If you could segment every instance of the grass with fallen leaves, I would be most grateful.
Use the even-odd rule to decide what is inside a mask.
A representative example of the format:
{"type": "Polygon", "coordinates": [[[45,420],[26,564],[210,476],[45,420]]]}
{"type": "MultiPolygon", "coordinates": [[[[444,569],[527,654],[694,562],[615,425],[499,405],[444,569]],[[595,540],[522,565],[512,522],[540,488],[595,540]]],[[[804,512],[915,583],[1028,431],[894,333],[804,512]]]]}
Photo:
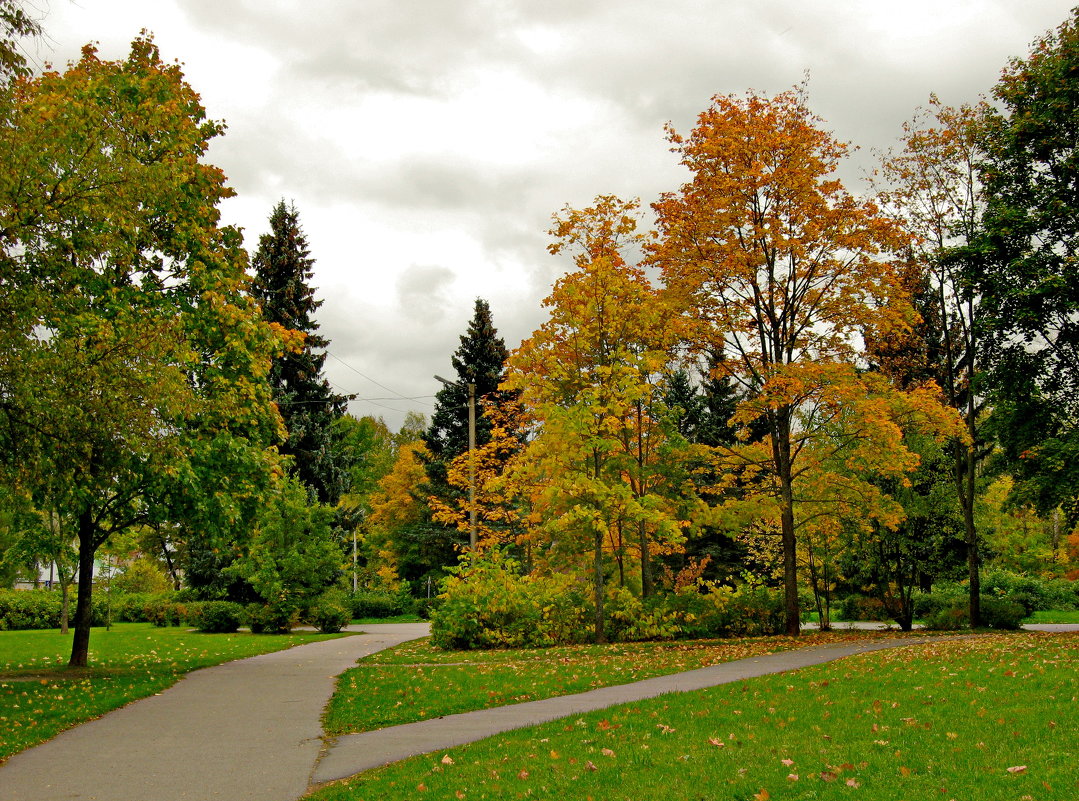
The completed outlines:
{"type": "Polygon", "coordinates": [[[442,651],[431,646],[428,640],[415,641],[372,655],[339,677],[337,688],[324,716],[324,728],[330,736],[359,732],[452,714],[582,692],[789,649],[828,643],[896,636],[892,633],[836,631],[806,634],[798,638],[776,637],[657,643],[626,643],[492,651],[442,651]]]}
{"type": "Polygon", "coordinates": [[[66,667],[71,647],[71,635],[61,635],[57,630],[0,632],[0,762],[18,752],[53,737],[62,730],[97,717],[131,701],[157,693],[175,683],[185,673],[198,668],[338,636],[298,631],[288,635],[206,634],[178,628],[158,628],[142,623],[117,623],[109,630],[93,628],[90,643],[90,666],[83,669],[66,667]]]}
{"type": "Polygon", "coordinates": [[[1057,801],[1079,797],[1079,731],[1079,634],[1021,634],[927,641],[922,645],[861,655],[825,665],[627,705],[493,737],[479,743],[405,761],[314,791],[306,801],[360,801],[404,799],[514,799],[518,798],[695,800],[840,799],[863,801],[902,799],[1057,801]]]}

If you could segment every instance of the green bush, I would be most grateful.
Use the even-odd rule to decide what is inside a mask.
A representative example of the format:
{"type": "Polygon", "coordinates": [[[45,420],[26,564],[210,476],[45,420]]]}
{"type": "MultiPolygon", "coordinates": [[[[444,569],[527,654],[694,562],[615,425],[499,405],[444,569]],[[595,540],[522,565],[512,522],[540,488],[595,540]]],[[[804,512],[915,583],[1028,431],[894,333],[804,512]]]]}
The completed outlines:
{"type": "Polygon", "coordinates": [[[144,607],[145,620],[158,627],[178,626],[183,624],[187,616],[186,605],[174,601],[170,595],[166,594],[151,597],[144,607]]]}
{"type": "MultiPolygon", "coordinates": [[[[51,590],[1,590],[0,595],[0,630],[41,629],[58,628],[60,624],[61,606],[61,596],[59,592],[51,590]]],[[[72,598],[69,613],[73,616],[75,607],[74,598],[72,598]]]]}
{"type": "Polygon", "coordinates": [[[588,638],[591,608],[574,579],[558,574],[550,576],[520,575],[517,564],[496,554],[488,554],[444,580],[444,590],[437,609],[432,616],[432,642],[438,647],[448,649],[531,647],[581,642],[588,638]]]}
{"type": "Polygon", "coordinates": [[[661,602],[646,605],[642,600],[625,587],[614,586],[609,588],[606,594],[605,613],[605,634],[610,641],[664,640],[673,639],[681,633],[678,611],[661,602]]]}
{"type": "MultiPolygon", "coordinates": [[[[931,600],[926,602],[924,608],[928,611],[923,617],[925,628],[932,630],[957,630],[969,627],[970,620],[969,609],[969,601],[965,598],[934,598],[930,596],[931,600]]],[[[1020,604],[1008,600],[983,595],[980,602],[982,626],[993,629],[1012,630],[1020,628],[1022,620],[1027,616],[1027,610],[1020,604]]]]}
{"type": "Polygon", "coordinates": [[[243,621],[244,615],[244,608],[240,604],[227,601],[205,601],[186,604],[186,622],[200,631],[210,633],[231,633],[236,632],[243,621]]]}
{"type": "Polygon", "coordinates": [[[321,633],[338,633],[351,621],[352,617],[347,598],[343,592],[329,590],[316,600],[307,611],[306,622],[316,627],[321,633]]]}
{"type": "Polygon", "coordinates": [[[440,603],[439,598],[436,596],[429,598],[426,597],[413,599],[413,613],[425,620],[430,620],[440,603]]]}
{"type": "Polygon", "coordinates": [[[269,604],[251,603],[245,609],[245,615],[247,623],[253,633],[287,634],[297,625],[300,611],[290,604],[283,602],[269,604]]]}
{"type": "Polygon", "coordinates": [[[407,596],[387,592],[369,591],[358,591],[349,598],[350,609],[353,619],[374,618],[381,619],[406,614],[409,610],[410,600],[407,596]]]}
{"type": "Polygon", "coordinates": [[[879,598],[853,594],[843,599],[837,610],[837,619],[848,621],[876,621],[889,619],[883,603],[879,598]]]}

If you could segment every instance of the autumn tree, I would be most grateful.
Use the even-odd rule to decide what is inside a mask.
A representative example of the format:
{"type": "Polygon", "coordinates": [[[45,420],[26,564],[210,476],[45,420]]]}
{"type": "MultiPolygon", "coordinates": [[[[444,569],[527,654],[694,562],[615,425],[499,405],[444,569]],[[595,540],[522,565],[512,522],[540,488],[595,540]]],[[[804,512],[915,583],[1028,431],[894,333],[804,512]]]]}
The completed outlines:
{"type": "Polygon", "coordinates": [[[870,338],[869,346],[895,380],[911,384],[934,380],[942,388],[944,400],[962,416],[967,436],[950,444],[954,485],[961,512],[967,555],[971,620],[974,627],[980,621],[980,536],[975,523],[978,469],[990,451],[981,425],[986,405],[982,376],[982,296],[971,279],[969,251],[985,202],[977,165],[981,157],[980,123],[985,107],[946,107],[935,98],[903,127],[902,149],[886,158],[881,172],[886,184],[881,200],[912,235],[911,260],[903,274],[920,317],[915,327],[883,341],[870,338]]]}
{"type": "Polygon", "coordinates": [[[660,390],[658,379],[671,360],[666,345],[666,319],[657,294],[641,268],[626,262],[622,250],[636,241],[635,203],[604,195],[585,210],[567,209],[555,219],[553,252],[572,252],[576,268],[557,282],[545,302],[550,318],[511,357],[507,388],[519,390],[526,414],[535,420],[538,431],[516,469],[523,483],[543,488],[535,497],[546,508],[541,514],[545,531],[554,541],[553,549],[572,561],[590,552],[596,640],[604,638],[605,553],[614,553],[619,567],[630,543],[636,550],[643,594],[650,593],[652,582],[652,551],[663,543],[681,540],[681,524],[665,492],[656,491],[666,480],[657,462],[666,439],[665,422],[655,416],[660,390]]]}
{"type": "MultiPolygon", "coordinates": [[[[809,510],[826,499],[799,495],[799,484],[846,450],[869,470],[909,469],[913,464],[887,408],[897,400],[865,384],[854,367],[861,337],[870,332],[900,329],[910,320],[909,306],[899,289],[892,254],[904,244],[900,232],[873,204],[850,195],[833,175],[848,149],[823,129],[797,91],[770,98],[752,92],[742,97],[717,96],[687,137],[669,129],[669,139],[692,178],[679,190],[654,203],[660,234],[652,253],[669,291],[683,310],[687,340],[700,352],[720,350],[727,354],[726,371],[744,394],[734,421],[741,425],[760,424],[768,433],[761,442],[716,449],[722,462],[759,474],[752,493],[770,504],[782,544],[787,632],[799,632],[797,549],[798,521],[810,519],[809,510]]],[[[818,474],[817,487],[830,483],[818,474]]]]}
{"type": "Polygon", "coordinates": [[[139,38],[125,61],[102,61],[91,46],[66,70],[15,82],[10,117],[0,131],[0,311],[4,316],[0,368],[0,433],[6,478],[31,492],[47,479],[69,489],[60,499],[79,549],[79,585],[71,665],[86,665],[89,644],[94,556],[111,535],[164,518],[184,519],[195,530],[215,530],[224,538],[240,537],[272,476],[275,456],[266,448],[281,432],[265,379],[271,355],[287,338],[264,323],[245,292],[245,260],[238,232],[218,227],[217,202],[231,194],[220,171],[202,161],[208,143],[223,127],[209,120],[178,65],[164,64],[152,39],[139,38]]]}
{"type": "Polygon", "coordinates": [[[269,322],[302,334],[302,345],[275,357],[270,375],[274,397],[288,433],[280,452],[292,457],[295,473],[320,502],[335,505],[341,492],[343,477],[341,467],[335,463],[331,429],[335,421],[344,414],[347,398],[334,392],[322,373],[329,341],[318,333],[319,327],[313,315],[323,302],[315,299],[311,282],[314,266],[295,206],[281,200],[270,215],[270,233],[261,236],[253,258],[254,279],[250,290],[261,306],[264,318],[269,322]]]}

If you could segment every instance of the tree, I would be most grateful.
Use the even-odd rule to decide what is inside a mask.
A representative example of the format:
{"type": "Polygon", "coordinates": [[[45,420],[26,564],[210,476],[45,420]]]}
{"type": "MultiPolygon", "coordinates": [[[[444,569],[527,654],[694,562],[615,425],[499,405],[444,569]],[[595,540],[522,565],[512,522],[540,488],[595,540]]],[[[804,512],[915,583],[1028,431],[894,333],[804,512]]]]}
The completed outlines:
{"type": "Polygon", "coordinates": [[[89,644],[94,556],[113,534],[163,519],[183,520],[193,528],[235,539],[256,508],[275,464],[268,446],[281,431],[265,379],[273,351],[289,341],[284,332],[264,324],[244,291],[246,262],[238,232],[218,227],[217,202],[231,194],[219,170],[201,161],[209,142],[223,127],[207,119],[196,94],[184,80],[180,66],[165,64],[151,38],[138,38],[125,61],[101,61],[90,46],[69,69],[15,82],[9,122],[0,128],[0,314],[4,315],[0,345],[0,450],[6,479],[31,493],[48,484],[66,487],[60,520],[72,520],[79,551],[79,585],[71,665],[86,665],[89,644]]]}
{"type": "Polygon", "coordinates": [[[770,98],[749,92],[744,98],[717,96],[687,138],[669,128],[669,139],[693,176],[678,193],[665,195],[655,206],[660,231],[653,253],[669,290],[682,310],[688,339],[699,352],[726,352],[726,370],[745,396],[734,421],[744,426],[759,422],[769,432],[759,446],[720,448],[719,455],[733,465],[753,468],[764,480],[753,491],[772,495],[783,547],[786,629],[792,635],[799,631],[797,584],[797,482],[810,464],[821,465],[840,424],[853,425],[830,449],[856,448],[877,437],[896,454],[893,465],[907,464],[896,431],[850,365],[858,358],[857,340],[868,332],[901,329],[910,318],[909,307],[902,296],[891,255],[903,245],[901,233],[872,203],[854,199],[832,175],[848,149],[822,129],[798,92],[789,92],[770,98]],[[809,443],[820,442],[821,450],[811,460],[809,443]]]}
{"type": "Polygon", "coordinates": [[[981,156],[979,133],[985,107],[945,107],[933,96],[930,105],[904,126],[903,149],[886,160],[881,173],[891,185],[880,197],[912,235],[912,260],[904,276],[922,320],[912,331],[892,337],[891,343],[869,342],[870,348],[883,357],[892,376],[908,385],[934,379],[942,389],[945,401],[959,412],[966,427],[966,437],[951,443],[954,486],[962,516],[968,566],[970,617],[972,627],[980,623],[980,536],[975,524],[976,482],[979,467],[989,453],[981,425],[985,408],[981,336],[983,299],[971,280],[969,259],[962,255],[974,237],[985,202],[976,167],[981,156]]]}
{"type": "Polygon", "coordinates": [[[15,76],[25,76],[30,73],[25,58],[19,50],[18,38],[37,36],[42,32],[40,24],[29,15],[18,0],[0,0],[0,84],[15,76]]]}
{"type": "Polygon", "coordinates": [[[984,150],[979,172],[987,202],[974,241],[954,255],[971,269],[973,284],[982,297],[982,327],[989,388],[994,405],[994,429],[1007,435],[1005,449],[1022,501],[1034,502],[1043,514],[1063,506],[1069,528],[1079,521],[1079,425],[1079,277],[1076,254],[1079,249],[1079,205],[1074,194],[1079,175],[1075,144],[1076,125],[1079,121],[1079,84],[1074,77],[1079,65],[1079,10],[1073,10],[1070,18],[1035,43],[1027,59],[1012,59],[992,93],[998,105],[987,112],[980,143],[984,150]]]}
{"type": "Polygon", "coordinates": [[[280,452],[292,457],[296,474],[321,503],[336,504],[342,490],[342,468],[335,463],[331,427],[344,414],[347,397],[334,393],[322,373],[326,355],[323,351],[330,343],[319,334],[313,314],[321,305],[309,283],[313,275],[313,263],[295,206],[280,201],[270,216],[271,233],[261,236],[253,258],[254,278],[251,291],[262,307],[263,316],[267,321],[303,334],[302,346],[284,352],[274,360],[270,376],[275,400],[289,434],[280,452]]]}
{"type": "Polygon", "coordinates": [[[634,549],[639,562],[642,594],[649,595],[652,584],[652,551],[682,538],[680,519],[665,492],[661,453],[668,440],[665,422],[654,414],[661,405],[658,378],[668,367],[666,313],[642,268],[627,263],[621,250],[636,243],[635,202],[602,195],[586,210],[567,209],[555,219],[553,253],[570,250],[577,268],[559,280],[545,302],[550,319],[513,353],[506,387],[520,392],[522,404],[539,431],[515,468],[522,483],[543,486],[536,499],[544,508],[540,515],[557,551],[572,563],[590,552],[596,641],[604,639],[605,552],[612,552],[623,581],[625,553],[634,549]]]}

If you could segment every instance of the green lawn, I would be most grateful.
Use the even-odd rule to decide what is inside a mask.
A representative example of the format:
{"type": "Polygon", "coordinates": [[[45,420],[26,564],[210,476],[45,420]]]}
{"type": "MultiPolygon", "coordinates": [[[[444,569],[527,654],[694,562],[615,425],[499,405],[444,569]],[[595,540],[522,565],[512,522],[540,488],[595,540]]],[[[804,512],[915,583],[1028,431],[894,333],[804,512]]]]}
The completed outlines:
{"type": "Polygon", "coordinates": [[[618,707],[495,737],[472,745],[405,761],[316,791],[307,801],[551,798],[614,801],[629,799],[764,801],[768,799],[936,799],[966,801],[1062,801],[1079,797],[1079,701],[1079,634],[1020,634],[929,640],[924,645],[873,653],[794,672],[618,707]]]}
{"type": "Polygon", "coordinates": [[[323,719],[328,735],[352,733],[462,712],[535,700],[629,682],[783,650],[826,643],[896,636],[885,632],[840,631],[808,633],[798,638],[774,637],[656,643],[622,643],[518,650],[451,652],[437,650],[426,640],[411,642],[363,659],[359,666],[343,673],[323,719]]]}
{"type": "Polygon", "coordinates": [[[71,635],[61,635],[57,630],[0,632],[0,760],[50,738],[66,728],[102,715],[131,701],[157,693],[191,670],[240,658],[280,650],[299,644],[341,636],[299,632],[288,635],[203,634],[180,628],[156,628],[146,623],[116,623],[111,630],[93,629],[90,642],[90,667],[83,669],[66,668],[71,646],[71,635]]]}
{"type": "Polygon", "coordinates": [[[1035,611],[1023,623],[1046,623],[1079,624],[1079,611],[1035,611]]]}

